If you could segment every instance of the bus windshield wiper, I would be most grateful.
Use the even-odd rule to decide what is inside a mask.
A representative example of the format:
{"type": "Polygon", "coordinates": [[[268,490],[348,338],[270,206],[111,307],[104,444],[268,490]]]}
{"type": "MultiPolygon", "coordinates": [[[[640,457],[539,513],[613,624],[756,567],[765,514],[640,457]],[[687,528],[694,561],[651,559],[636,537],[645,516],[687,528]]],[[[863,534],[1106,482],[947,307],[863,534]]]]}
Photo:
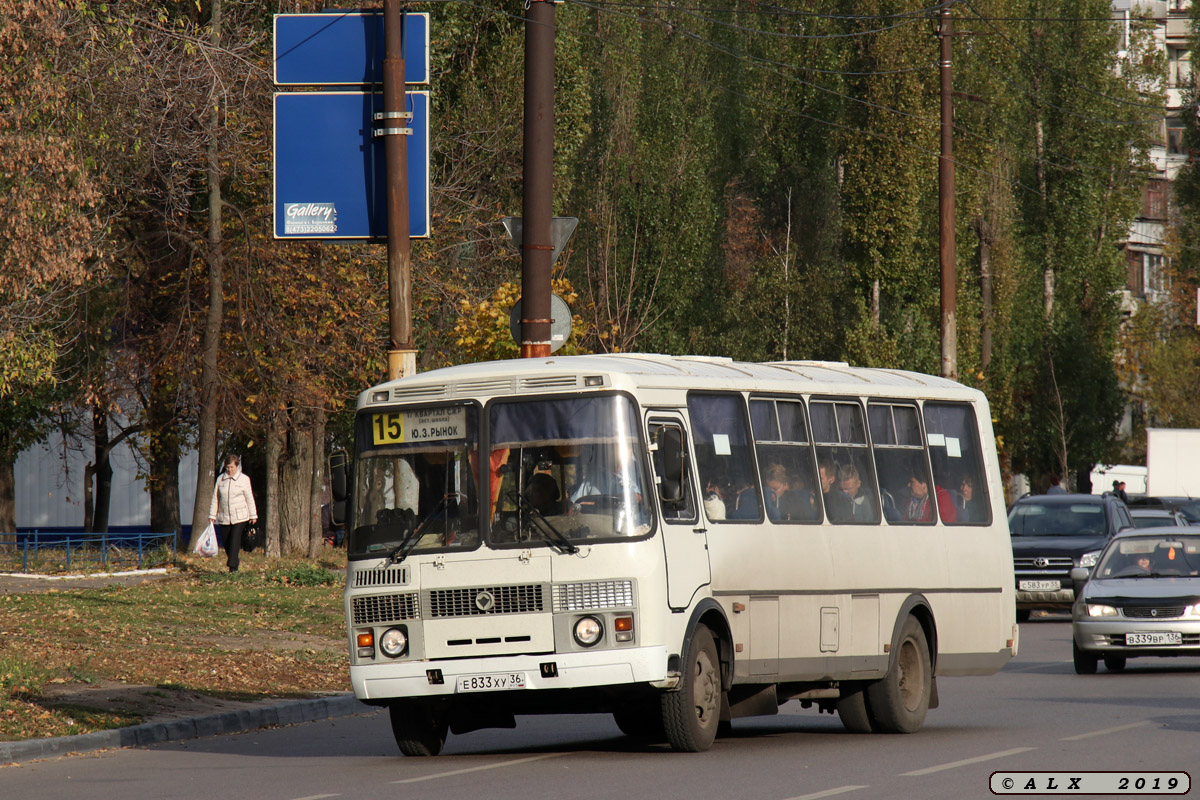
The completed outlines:
{"type": "Polygon", "coordinates": [[[406,529],[399,544],[389,555],[384,566],[401,563],[414,548],[424,534],[426,528],[454,495],[444,495],[426,516],[422,518],[419,524],[415,524],[415,516],[409,512],[406,521],[406,529]]]}
{"type": "Polygon", "coordinates": [[[516,505],[527,513],[532,527],[546,540],[548,544],[560,553],[573,554],[578,552],[579,548],[568,540],[529,500],[525,495],[514,490],[508,493],[509,499],[516,505]]]}

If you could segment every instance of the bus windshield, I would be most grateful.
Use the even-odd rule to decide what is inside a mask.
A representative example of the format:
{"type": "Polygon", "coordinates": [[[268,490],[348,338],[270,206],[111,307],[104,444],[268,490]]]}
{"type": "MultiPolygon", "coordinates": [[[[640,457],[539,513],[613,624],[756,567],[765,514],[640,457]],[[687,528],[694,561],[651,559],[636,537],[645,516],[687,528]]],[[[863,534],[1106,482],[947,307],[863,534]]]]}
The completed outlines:
{"type": "Polygon", "coordinates": [[[636,408],[627,398],[615,394],[583,397],[493,403],[489,413],[491,500],[491,543],[497,545],[555,544],[555,540],[570,541],[639,537],[652,531],[652,513],[646,491],[636,408]]]}
{"type": "Polygon", "coordinates": [[[349,558],[390,556],[396,562],[409,552],[442,549],[469,549],[479,546],[478,411],[473,404],[384,411],[359,416],[357,429],[358,451],[348,552],[349,558]]]}

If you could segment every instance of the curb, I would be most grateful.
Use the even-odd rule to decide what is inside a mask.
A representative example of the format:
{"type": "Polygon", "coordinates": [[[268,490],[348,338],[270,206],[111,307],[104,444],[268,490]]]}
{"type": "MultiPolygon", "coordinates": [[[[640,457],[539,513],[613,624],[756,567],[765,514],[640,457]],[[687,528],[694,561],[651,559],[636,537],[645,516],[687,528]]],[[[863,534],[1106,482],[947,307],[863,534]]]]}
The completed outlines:
{"type": "Polygon", "coordinates": [[[21,762],[100,750],[146,745],[211,736],[241,733],[265,727],[289,725],[379,710],[361,702],[351,693],[329,697],[294,701],[203,716],[166,721],[76,735],[15,742],[0,742],[0,764],[21,762]]]}

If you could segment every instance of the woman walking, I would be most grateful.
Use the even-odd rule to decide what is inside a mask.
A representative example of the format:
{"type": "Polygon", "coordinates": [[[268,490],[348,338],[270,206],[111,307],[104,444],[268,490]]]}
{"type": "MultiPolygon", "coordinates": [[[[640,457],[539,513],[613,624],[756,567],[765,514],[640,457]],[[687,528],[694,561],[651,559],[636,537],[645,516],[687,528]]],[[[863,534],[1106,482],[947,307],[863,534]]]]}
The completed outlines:
{"type": "Polygon", "coordinates": [[[240,457],[231,454],[226,456],[224,463],[224,472],[218,477],[210,505],[209,520],[224,527],[229,572],[237,572],[243,533],[248,523],[253,524],[257,522],[257,512],[249,478],[240,471],[240,457]]]}

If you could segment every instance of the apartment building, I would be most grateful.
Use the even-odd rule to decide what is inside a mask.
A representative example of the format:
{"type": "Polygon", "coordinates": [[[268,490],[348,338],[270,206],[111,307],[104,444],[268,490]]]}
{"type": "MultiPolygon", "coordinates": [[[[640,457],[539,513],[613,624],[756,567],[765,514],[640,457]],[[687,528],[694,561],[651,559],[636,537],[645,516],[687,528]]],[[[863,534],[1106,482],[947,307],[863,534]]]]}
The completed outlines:
{"type": "Polygon", "coordinates": [[[1121,23],[1122,51],[1128,42],[1130,16],[1149,16],[1157,22],[1154,35],[1158,47],[1165,53],[1168,64],[1167,103],[1159,131],[1158,143],[1151,151],[1151,159],[1157,175],[1149,179],[1143,191],[1141,213],[1131,227],[1125,246],[1128,274],[1123,306],[1127,314],[1133,314],[1141,302],[1161,302],[1169,297],[1170,279],[1164,250],[1171,207],[1171,182],[1189,157],[1183,145],[1183,124],[1181,116],[1186,90],[1191,85],[1191,32],[1189,18],[1191,0],[1112,0],[1113,17],[1121,23]]]}

